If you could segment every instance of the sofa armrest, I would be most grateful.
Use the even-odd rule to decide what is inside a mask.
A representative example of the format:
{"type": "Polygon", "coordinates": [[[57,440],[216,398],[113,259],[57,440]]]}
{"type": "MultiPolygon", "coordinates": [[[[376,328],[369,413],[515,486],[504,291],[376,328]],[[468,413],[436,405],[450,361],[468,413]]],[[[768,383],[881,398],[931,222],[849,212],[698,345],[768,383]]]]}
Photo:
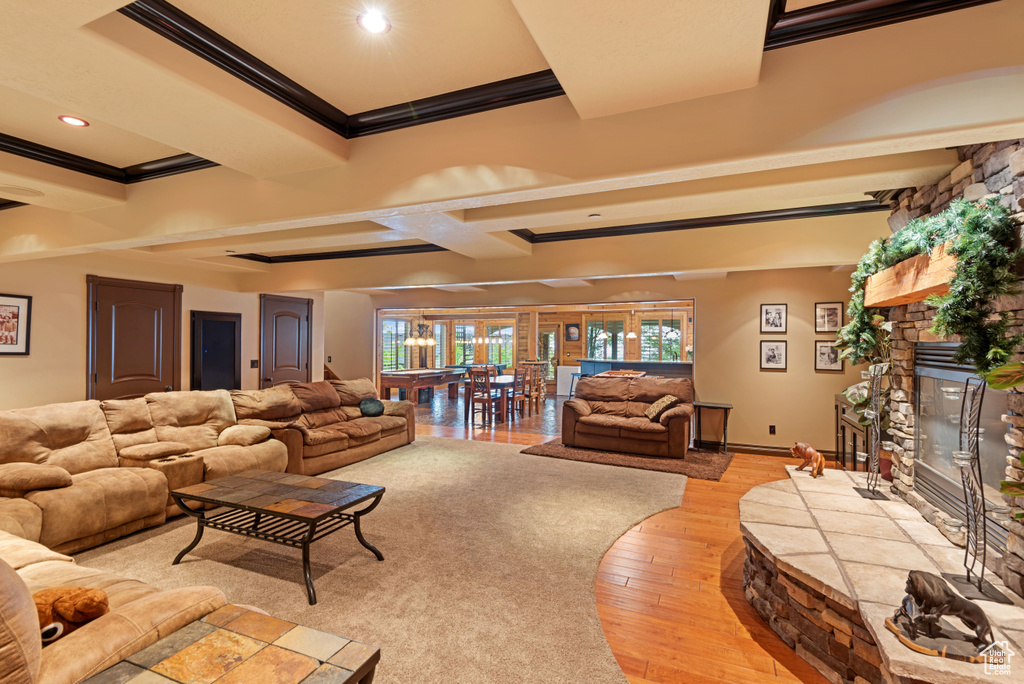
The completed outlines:
{"type": "Polygon", "coordinates": [[[0,530],[33,542],[38,542],[41,534],[42,518],[42,510],[33,503],[23,498],[0,498],[0,530]]]}
{"type": "Polygon", "coordinates": [[[219,434],[218,441],[219,446],[235,445],[240,446],[251,446],[266,441],[271,435],[271,429],[265,426],[245,425],[236,425],[228,427],[219,434]]]}
{"type": "Polygon", "coordinates": [[[406,418],[407,426],[407,435],[408,443],[415,442],[415,430],[416,426],[415,419],[415,404],[409,401],[401,401],[381,400],[385,408],[384,415],[402,417],[406,418]]]}
{"type": "Polygon", "coordinates": [[[570,408],[575,412],[577,416],[581,417],[590,415],[592,413],[592,409],[587,401],[579,398],[573,398],[564,402],[564,405],[570,408]]]}
{"type": "Polygon", "coordinates": [[[25,493],[33,491],[66,487],[71,485],[72,481],[70,473],[64,469],[54,465],[22,462],[0,464],[0,496],[11,497],[22,497],[25,493]]]}
{"type": "Polygon", "coordinates": [[[664,412],[661,416],[659,422],[664,426],[668,426],[670,421],[677,418],[685,418],[688,422],[694,413],[694,408],[692,404],[680,404],[664,412]]]}
{"type": "Polygon", "coordinates": [[[156,442],[151,443],[132,445],[121,449],[119,453],[119,458],[128,459],[134,461],[147,461],[177,455],[186,454],[189,450],[187,446],[177,442],[156,442]]]}
{"type": "Polygon", "coordinates": [[[304,427],[301,431],[298,425],[293,425],[286,427],[273,429],[272,434],[273,438],[283,443],[287,449],[288,463],[286,467],[286,472],[294,474],[305,474],[303,460],[303,456],[304,440],[303,435],[304,427]]]}
{"type": "Polygon", "coordinates": [[[223,593],[219,589],[208,586],[194,586],[152,593],[126,604],[85,625],[43,649],[39,676],[35,684],[65,684],[69,682],[79,682],[109,667],[226,604],[223,593]]]}

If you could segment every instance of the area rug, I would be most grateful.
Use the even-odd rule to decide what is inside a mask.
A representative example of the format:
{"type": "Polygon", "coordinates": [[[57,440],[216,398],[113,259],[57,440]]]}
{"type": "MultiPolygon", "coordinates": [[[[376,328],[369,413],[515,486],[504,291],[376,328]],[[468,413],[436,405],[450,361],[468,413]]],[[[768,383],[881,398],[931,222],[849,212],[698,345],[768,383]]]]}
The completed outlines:
{"type": "Polygon", "coordinates": [[[520,453],[576,461],[581,461],[622,467],[680,474],[697,479],[719,481],[731,462],[734,454],[700,449],[689,449],[685,459],[654,457],[565,446],[562,444],[561,437],[547,442],[524,449],[520,453]]]}
{"type": "Polygon", "coordinates": [[[230,602],[258,607],[277,617],[379,646],[382,654],[375,684],[556,682],[597,684],[626,682],[604,638],[596,610],[593,582],[602,556],[620,535],[651,515],[681,504],[686,478],[678,475],[521,455],[519,446],[420,436],[415,443],[324,475],[336,479],[385,486],[387,490],[379,507],[364,518],[363,533],[386,557],[379,563],[346,528],[313,544],[311,555],[318,605],[307,605],[298,550],[208,529],[201,543],[176,567],[170,561],[194,537],[194,521],[179,519],[76,555],[82,565],[107,570],[167,589],[204,583],[222,588],[230,602]]]}

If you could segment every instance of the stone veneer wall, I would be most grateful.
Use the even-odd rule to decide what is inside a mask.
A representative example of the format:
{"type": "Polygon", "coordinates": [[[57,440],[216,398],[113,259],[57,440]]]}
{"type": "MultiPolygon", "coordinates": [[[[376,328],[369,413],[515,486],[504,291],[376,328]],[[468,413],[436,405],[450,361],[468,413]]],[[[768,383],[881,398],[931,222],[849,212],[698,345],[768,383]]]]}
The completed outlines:
{"type": "Polygon", "coordinates": [[[876,643],[863,622],[858,611],[844,606],[778,569],[774,563],[744,538],[746,549],[744,584],[746,598],[760,616],[782,640],[801,657],[835,684],[845,683],[856,684],[884,684],[893,680],[887,671],[883,676],[882,658],[876,643]]]}
{"type": "MultiPolygon", "coordinates": [[[[959,147],[958,153],[960,164],[947,176],[934,185],[904,190],[895,198],[889,224],[894,231],[901,229],[913,218],[931,215],[944,210],[954,198],[976,201],[996,197],[1013,212],[1020,225],[1024,226],[1024,139],[959,147]]],[[[914,492],[914,441],[915,433],[913,399],[914,383],[914,344],[919,341],[960,341],[955,338],[941,340],[930,334],[934,309],[922,303],[890,308],[888,318],[895,323],[893,333],[893,360],[896,382],[891,398],[892,433],[898,448],[893,460],[893,487],[953,541],[962,545],[964,540],[948,535],[939,522],[940,513],[914,492]]],[[[1024,394],[1011,394],[1008,398],[1008,414],[1003,420],[1010,424],[1006,438],[1009,447],[1006,472],[1007,479],[1024,481],[1020,457],[1024,442],[1024,394]]],[[[1015,521],[1009,523],[1008,553],[996,569],[1009,588],[1024,596],[1024,525],[1015,521]]],[[[996,310],[1011,311],[1015,322],[1012,332],[1024,332],[1024,294],[997,301],[996,310]]],[[[1004,496],[1015,513],[1021,512],[1023,501],[1004,496]]],[[[1018,354],[1016,360],[1024,360],[1024,355],[1018,354]]]]}

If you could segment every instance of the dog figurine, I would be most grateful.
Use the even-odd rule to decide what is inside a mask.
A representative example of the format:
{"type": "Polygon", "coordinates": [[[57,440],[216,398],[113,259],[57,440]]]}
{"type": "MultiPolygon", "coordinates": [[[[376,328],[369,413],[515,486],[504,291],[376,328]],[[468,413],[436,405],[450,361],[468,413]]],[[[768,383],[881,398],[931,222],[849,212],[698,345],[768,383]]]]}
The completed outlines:
{"type": "Polygon", "coordinates": [[[986,647],[994,642],[991,626],[987,617],[978,605],[960,596],[951,590],[943,579],[936,574],[915,570],[909,572],[906,584],[906,592],[920,610],[920,615],[915,621],[915,627],[922,627],[929,637],[935,637],[939,619],[943,616],[957,616],[968,629],[974,632],[982,647],[986,647]]]}
{"type": "Polygon", "coordinates": [[[824,459],[821,454],[807,443],[798,442],[790,449],[794,457],[803,459],[801,465],[795,470],[802,470],[809,465],[810,467],[810,474],[814,479],[823,474],[824,464],[824,459]]]}

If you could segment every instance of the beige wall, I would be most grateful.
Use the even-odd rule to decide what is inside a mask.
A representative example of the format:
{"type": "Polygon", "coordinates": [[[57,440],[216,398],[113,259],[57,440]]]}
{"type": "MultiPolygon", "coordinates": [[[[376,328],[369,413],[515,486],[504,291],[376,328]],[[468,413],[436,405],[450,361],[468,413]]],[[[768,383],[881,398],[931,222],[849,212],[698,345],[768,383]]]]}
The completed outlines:
{"type": "Polygon", "coordinates": [[[341,378],[373,377],[375,334],[375,310],[370,296],[342,291],[329,291],[324,294],[325,323],[324,346],[324,353],[332,359],[327,365],[341,378]]]}
{"type": "Polygon", "coordinates": [[[814,372],[813,358],[814,339],[831,339],[834,335],[814,333],[813,311],[815,302],[847,301],[850,271],[835,272],[830,268],[796,269],[735,272],[725,278],[677,281],[672,278],[614,279],[592,281],[593,287],[555,289],[541,285],[493,286],[480,293],[448,293],[435,290],[406,290],[372,300],[375,307],[467,306],[664,300],[690,298],[695,299],[695,388],[699,400],[733,403],[729,437],[731,443],[789,447],[796,441],[805,441],[822,450],[834,449],[833,395],[860,380],[858,368],[846,367],[845,373],[814,372]],[[788,341],[788,369],[785,373],[759,371],[759,343],[760,339],[780,339],[788,341]],[[789,331],[784,335],[760,335],[758,321],[760,303],[788,303],[789,331]],[[776,425],[776,435],[768,435],[768,425],[776,425]]]}
{"type": "MultiPolygon", "coordinates": [[[[86,398],[87,329],[86,310],[86,275],[91,274],[109,277],[183,284],[181,388],[188,389],[190,372],[190,311],[195,310],[242,313],[242,388],[249,389],[258,387],[259,371],[248,367],[250,359],[259,359],[259,294],[234,291],[233,280],[221,274],[189,270],[177,266],[98,255],[81,256],[4,265],[0,269],[0,292],[33,296],[30,356],[24,357],[0,356],[0,410],[57,402],[74,401],[86,398]]],[[[314,380],[323,378],[324,298],[321,292],[292,293],[288,295],[314,298],[314,318],[311,329],[313,351],[311,361],[314,380]]]]}

